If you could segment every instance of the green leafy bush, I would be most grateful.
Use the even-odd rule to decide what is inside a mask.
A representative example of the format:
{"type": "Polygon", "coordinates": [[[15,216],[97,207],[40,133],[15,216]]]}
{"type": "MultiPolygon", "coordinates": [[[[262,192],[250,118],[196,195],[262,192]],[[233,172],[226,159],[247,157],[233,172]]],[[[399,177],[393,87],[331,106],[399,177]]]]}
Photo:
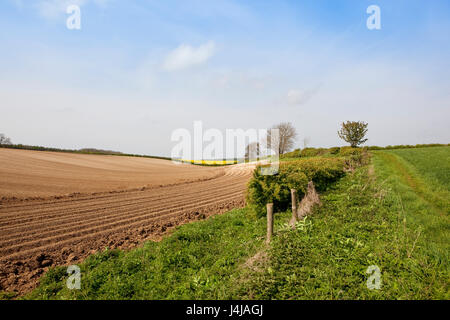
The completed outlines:
{"type": "Polygon", "coordinates": [[[378,146],[377,146],[370,146],[369,145],[368,150],[381,150],[385,148],[378,146]]]}
{"type": "Polygon", "coordinates": [[[341,147],[340,150],[340,155],[343,156],[360,155],[362,154],[363,150],[360,148],[356,148],[345,146],[347,147],[341,147]]]}
{"type": "Polygon", "coordinates": [[[273,202],[277,211],[282,211],[287,209],[290,204],[290,188],[296,189],[299,197],[302,198],[305,193],[308,181],[313,181],[318,191],[323,191],[327,189],[329,185],[337,180],[344,175],[345,158],[311,158],[309,159],[302,159],[280,163],[279,173],[276,175],[261,175],[261,167],[257,167],[248,185],[247,196],[247,202],[253,210],[257,217],[265,216],[266,212],[265,208],[267,203],[273,202]]]}
{"type": "Polygon", "coordinates": [[[299,149],[295,149],[295,150],[281,155],[280,158],[299,158],[301,155],[301,150],[299,149]]]}
{"type": "Polygon", "coordinates": [[[339,153],[340,152],[340,148],[338,147],[333,147],[329,149],[328,148],[328,153],[335,155],[339,153]]]}
{"type": "Polygon", "coordinates": [[[313,157],[325,154],[327,151],[327,149],[323,148],[305,148],[300,152],[301,157],[313,157]]]}

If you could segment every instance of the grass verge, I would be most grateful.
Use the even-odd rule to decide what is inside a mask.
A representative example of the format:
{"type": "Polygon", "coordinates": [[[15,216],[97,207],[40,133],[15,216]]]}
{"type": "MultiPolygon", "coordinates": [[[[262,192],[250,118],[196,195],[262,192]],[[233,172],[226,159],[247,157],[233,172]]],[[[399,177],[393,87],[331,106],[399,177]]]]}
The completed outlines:
{"type": "MultiPolygon", "coordinates": [[[[23,298],[28,299],[227,299],[235,279],[246,260],[264,245],[266,223],[265,219],[255,220],[249,213],[249,209],[237,209],[222,215],[214,216],[206,220],[181,226],[172,234],[160,242],[147,242],[143,247],[129,251],[107,250],[102,253],[93,255],[80,265],[81,271],[81,290],[70,290],[66,288],[66,267],[60,267],[53,269],[44,276],[39,287],[32,293],[23,298]]],[[[279,225],[287,218],[285,213],[276,216],[275,224],[279,225]]]]}

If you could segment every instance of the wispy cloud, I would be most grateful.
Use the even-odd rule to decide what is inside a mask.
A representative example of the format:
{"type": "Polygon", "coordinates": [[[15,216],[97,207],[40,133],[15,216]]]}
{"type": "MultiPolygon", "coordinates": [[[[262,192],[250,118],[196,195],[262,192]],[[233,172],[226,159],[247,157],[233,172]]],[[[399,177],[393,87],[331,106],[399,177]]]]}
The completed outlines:
{"type": "Polygon", "coordinates": [[[183,44],[168,54],[164,60],[163,67],[165,70],[172,71],[184,69],[197,65],[203,64],[214,55],[215,51],[215,43],[211,41],[197,47],[192,46],[183,44]]]}
{"type": "Polygon", "coordinates": [[[317,93],[320,88],[320,85],[310,89],[304,90],[296,89],[292,89],[288,91],[287,96],[287,102],[292,105],[302,105],[306,103],[317,93]]]}
{"type": "Polygon", "coordinates": [[[11,0],[17,7],[21,8],[25,7],[29,7],[33,9],[41,16],[47,19],[53,19],[57,18],[66,13],[67,8],[71,5],[77,5],[81,7],[87,5],[88,3],[92,3],[97,6],[104,8],[111,0],[41,0],[32,2],[30,1],[27,2],[22,0],[11,0]]]}

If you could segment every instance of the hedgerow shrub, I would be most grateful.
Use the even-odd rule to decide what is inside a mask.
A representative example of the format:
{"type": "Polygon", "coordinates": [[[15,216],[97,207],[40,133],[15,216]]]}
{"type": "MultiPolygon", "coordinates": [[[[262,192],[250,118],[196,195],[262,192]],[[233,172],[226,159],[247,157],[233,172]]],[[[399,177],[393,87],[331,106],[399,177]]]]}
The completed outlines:
{"type": "Polygon", "coordinates": [[[340,155],[343,156],[360,155],[362,154],[363,150],[360,148],[355,148],[347,146],[340,148],[340,155]]]}
{"type": "Polygon", "coordinates": [[[272,202],[277,211],[284,211],[290,206],[290,188],[296,189],[300,199],[304,196],[309,181],[313,181],[318,191],[324,191],[334,182],[344,175],[345,158],[311,158],[309,159],[301,159],[288,162],[281,162],[278,175],[262,175],[259,166],[254,170],[253,177],[248,184],[247,195],[247,202],[258,218],[266,214],[266,204],[272,202]]]}
{"type": "Polygon", "coordinates": [[[367,147],[368,150],[384,150],[403,149],[418,148],[435,147],[450,146],[450,144],[439,144],[436,143],[432,144],[426,144],[406,145],[393,145],[395,146],[389,145],[385,147],[373,146],[371,146],[367,147]]]}
{"type": "Polygon", "coordinates": [[[381,150],[385,148],[378,146],[377,146],[370,146],[369,145],[368,150],[381,150]]]}
{"type": "Polygon", "coordinates": [[[302,155],[300,155],[301,151],[300,149],[296,149],[292,151],[281,155],[280,158],[298,158],[302,155]]]}
{"type": "Polygon", "coordinates": [[[321,155],[325,153],[326,153],[327,149],[321,148],[304,148],[300,153],[301,157],[313,157],[321,155]]]}
{"type": "Polygon", "coordinates": [[[329,149],[328,148],[328,153],[335,155],[339,153],[340,152],[340,148],[338,147],[333,147],[329,149]]]}

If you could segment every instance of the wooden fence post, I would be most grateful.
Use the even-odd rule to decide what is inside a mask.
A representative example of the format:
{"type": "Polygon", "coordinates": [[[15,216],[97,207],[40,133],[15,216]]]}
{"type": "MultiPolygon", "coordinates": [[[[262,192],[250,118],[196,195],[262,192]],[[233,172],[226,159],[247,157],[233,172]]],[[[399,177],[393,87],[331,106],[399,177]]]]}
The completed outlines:
{"type": "Polygon", "coordinates": [[[291,189],[291,193],[292,209],[292,217],[291,222],[294,226],[297,219],[297,205],[298,201],[297,200],[297,190],[295,189],[291,189]]]}
{"type": "Polygon", "coordinates": [[[270,243],[272,235],[273,235],[273,203],[268,203],[267,206],[267,237],[266,242],[269,243],[270,243]]]}

